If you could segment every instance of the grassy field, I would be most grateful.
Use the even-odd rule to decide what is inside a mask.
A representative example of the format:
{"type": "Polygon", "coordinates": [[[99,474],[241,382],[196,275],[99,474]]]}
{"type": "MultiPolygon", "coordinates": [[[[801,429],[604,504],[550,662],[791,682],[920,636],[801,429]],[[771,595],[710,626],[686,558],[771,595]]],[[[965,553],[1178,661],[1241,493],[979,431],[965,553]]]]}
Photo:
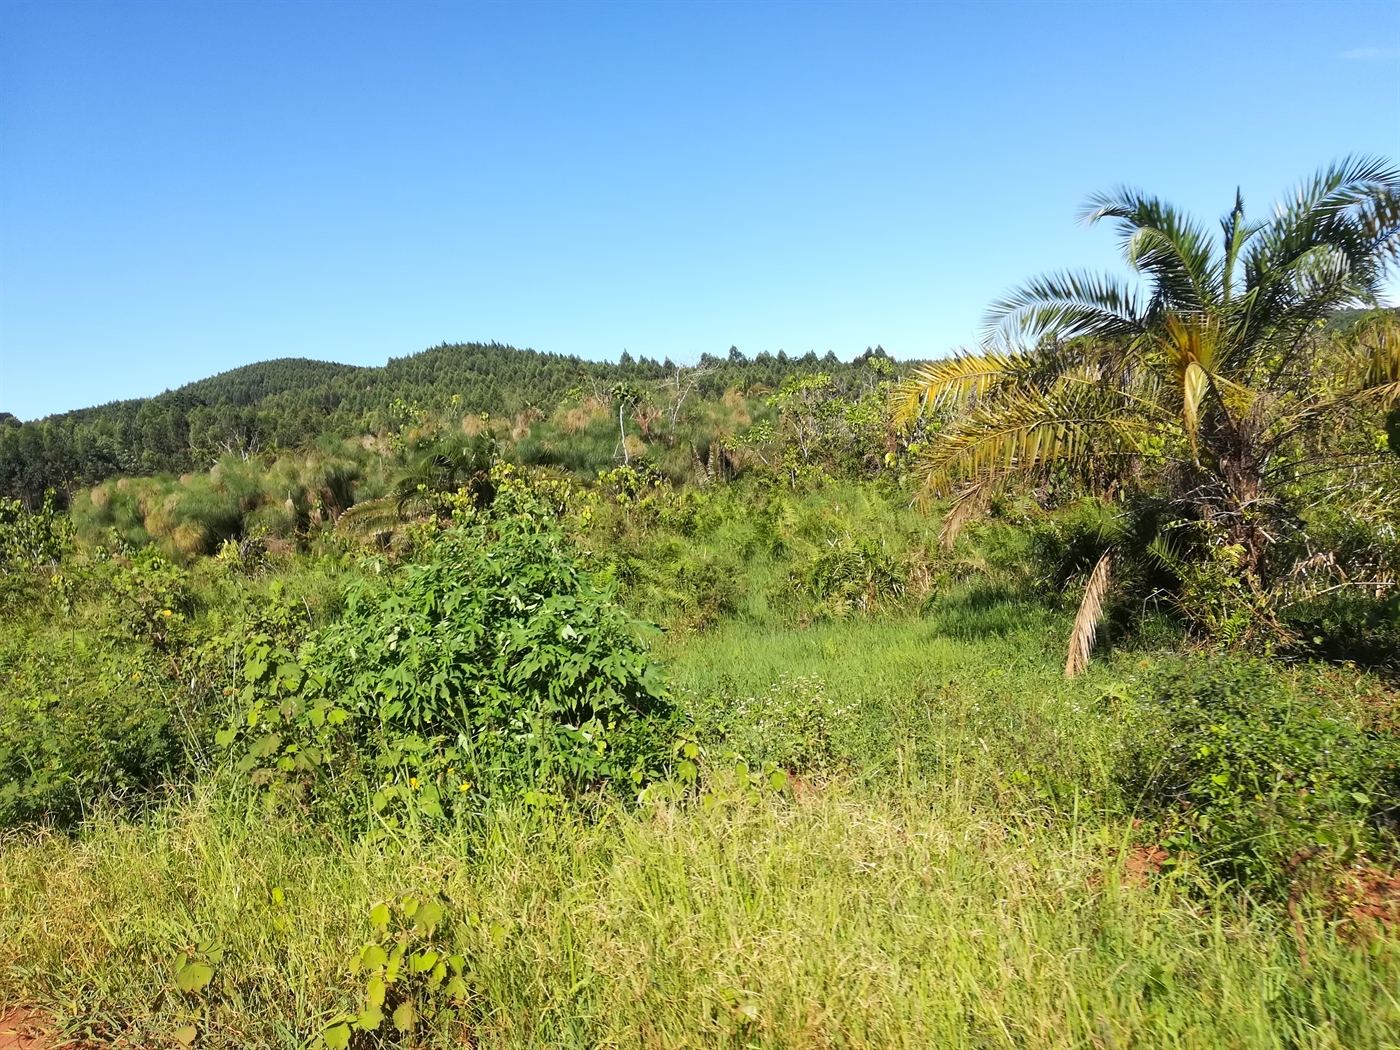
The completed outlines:
{"type": "Polygon", "coordinates": [[[501,1047],[1380,1047],[1400,1045],[1400,954],[1393,939],[1343,937],[1318,914],[1244,900],[1183,867],[1149,875],[1133,860],[1133,800],[1119,797],[1107,772],[1117,732],[1102,699],[1139,670],[1143,657],[1122,652],[1073,684],[1061,677],[1061,616],[972,590],[945,597],[920,617],[831,623],[804,630],[738,623],[662,644],[703,743],[714,712],[769,707],[753,724],[771,747],[813,749],[812,772],[781,791],[748,791],[716,749],[699,791],[634,807],[605,801],[588,810],[509,807],[444,831],[397,833],[370,844],[287,818],[269,820],[241,794],[206,783],[134,821],[96,816],[77,835],[13,832],[0,847],[0,1003],[46,1006],[68,1029],[135,1045],[307,1047],[360,994],[347,962],[371,933],[370,906],[409,894],[444,902],[443,941],[466,958],[470,996],[455,1022],[423,1025],[402,1044],[501,1047]],[[213,978],[198,994],[181,994],[173,978],[180,954],[205,946],[213,978]],[[792,697],[823,714],[815,743],[794,726],[792,697]]]}
{"type": "Polygon", "coordinates": [[[992,312],[997,352],[898,364],[877,348],[855,358],[704,356],[693,369],[630,358],[605,366],[491,346],[443,346],[376,371],[273,361],[176,392],[0,431],[0,1009],[36,1010],[85,1045],[364,1050],[374,1047],[1400,1048],[1400,424],[1397,314],[1370,305],[1394,254],[1400,174],[1358,157],[1325,168],[1261,226],[1230,212],[1223,256],[1182,216],[1155,198],[1095,198],[1094,214],[1118,223],[1129,267],[1152,288],[1144,315],[1099,277],[1031,283],[992,312]]]}

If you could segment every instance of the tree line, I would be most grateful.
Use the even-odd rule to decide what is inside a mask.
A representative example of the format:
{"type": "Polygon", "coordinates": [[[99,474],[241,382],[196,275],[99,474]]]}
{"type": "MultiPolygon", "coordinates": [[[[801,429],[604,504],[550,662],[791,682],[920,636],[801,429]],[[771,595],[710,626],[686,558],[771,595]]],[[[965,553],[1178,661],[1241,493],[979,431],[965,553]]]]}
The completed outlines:
{"type": "Polygon", "coordinates": [[[732,387],[780,387],[789,376],[817,370],[835,374],[859,368],[872,356],[885,357],[883,349],[868,350],[850,363],[840,362],[832,352],[791,357],[781,351],[749,358],[733,347],[723,356],[706,354],[691,368],[624,352],[618,362],[601,362],[496,344],[444,344],[378,367],[361,367],[304,359],[282,359],[245,366],[148,398],[125,400],[24,422],[0,413],[0,494],[37,507],[48,489],[63,494],[119,476],[145,476],[206,470],[221,457],[302,448],[325,436],[344,437],[382,432],[401,424],[406,414],[452,409],[507,417],[528,409],[549,411],[575,389],[595,386],[604,391],[619,382],[654,385],[669,380],[690,385],[695,396],[712,399],[732,387]]]}

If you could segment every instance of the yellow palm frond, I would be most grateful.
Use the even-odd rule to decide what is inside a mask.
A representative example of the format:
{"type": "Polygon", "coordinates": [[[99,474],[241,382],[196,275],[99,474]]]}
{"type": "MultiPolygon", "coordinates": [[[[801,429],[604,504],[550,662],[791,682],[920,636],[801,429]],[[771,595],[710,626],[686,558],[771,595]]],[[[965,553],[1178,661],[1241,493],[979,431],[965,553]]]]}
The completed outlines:
{"type": "Polygon", "coordinates": [[[1400,321],[1393,315],[1380,316],[1358,327],[1352,351],[1351,384],[1357,396],[1367,401],[1376,401],[1387,407],[1400,400],[1400,321]]]}
{"type": "Polygon", "coordinates": [[[908,378],[895,389],[892,395],[892,406],[896,422],[907,425],[913,422],[923,411],[940,407],[962,405],[1005,387],[1023,374],[1030,365],[1030,357],[1024,354],[989,351],[976,355],[961,353],[951,358],[921,366],[913,371],[908,378]]]}
{"type": "Polygon", "coordinates": [[[1114,393],[1061,386],[1047,394],[1031,388],[1001,392],[993,402],[977,405],[942,431],[922,459],[921,470],[927,490],[936,493],[954,492],[965,481],[997,475],[1041,473],[1059,464],[1084,473],[1097,462],[1136,453],[1149,428],[1133,405],[1114,393]]]}
{"type": "Polygon", "coordinates": [[[1169,315],[1163,321],[1157,341],[1165,357],[1168,380],[1181,397],[1180,424],[1195,449],[1202,415],[1207,399],[1213,390],[1224,399],[1246,408],[1245,402],[1252,400],[1253,394],[1231,380],[1224,373],[1229,353],[1224,328],[1216,316],[1204,315],[1169,315]]]}

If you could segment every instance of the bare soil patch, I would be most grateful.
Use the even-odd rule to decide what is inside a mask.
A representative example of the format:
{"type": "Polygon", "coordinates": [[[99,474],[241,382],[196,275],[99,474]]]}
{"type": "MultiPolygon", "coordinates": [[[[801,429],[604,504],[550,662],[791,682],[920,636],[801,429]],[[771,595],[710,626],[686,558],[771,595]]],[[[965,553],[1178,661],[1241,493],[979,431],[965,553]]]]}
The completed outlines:
{"type": "Polygon", "coordinates": [[[13,1008],[0,1017],[0,1050],[51,1050],[59,1045],[50,1034],[50,1019],[40,1011],[24,1008],[13,1008]]]}

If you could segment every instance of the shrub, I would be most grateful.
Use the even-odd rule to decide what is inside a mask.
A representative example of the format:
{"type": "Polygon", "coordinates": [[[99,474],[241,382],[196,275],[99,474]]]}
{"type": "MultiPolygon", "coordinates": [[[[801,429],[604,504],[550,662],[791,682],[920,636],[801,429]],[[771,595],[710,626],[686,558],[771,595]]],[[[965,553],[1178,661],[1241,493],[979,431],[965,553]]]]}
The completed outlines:
{"type": "Polygon", "coordinates": [[[337,804],[356,792],[369,795],[370,808],[390,820],[401,810],[434,818],[447,815],[462,801],[525,795],[530,802],[584,791],[606,783],[638,785],[660,764],[670,743],[671,708],[659,670],[637,638],[637,628],[561,536],[540,507],[515,490],[507,490],[490,516],[468,514],[464,522],[436,536],[423,560],[383,582],[369,577],[350,586],[342,619],[318,632],[295,654],[265,635],[256,635],[246,648],[242,716],[219,739],[238,749],[238,767],[260,787],[290,789],[308,801],[337,804]]]}
{"type": "Polygon", "coordinates": [[[147,642],[161,649],[174,648],[184,640],[194,600],[187,573],[163,558],[156,548],[146,548],[133,554],[130,566],[119,569],[111,580],[111,592],[115,600],[113,606],[125,631],[138,641],[147,642]]]}
{"type": "Polygon", "coordinates": [[[829,541],[796,570],[794,580],[816,603],[814,613],[819,616],[843,617],[853,610],[868,612],[902,598],[907,586],[907,570],[890,552],[884,543],[867,537],[853,538],[848,534],[829,541]]]}
{"type": "Polygon", "coordinates": [[[80,818],[86,805],[103,798],[128,799],[157,787],[182,758],[183,750],[177,727],[180,723],[161,686],[166,683],[141,652],[122,652],[82,631],[66,631],[54,636],[39,634],[8,642],[0,653],[0,827],[38,819],[66,825],[80,818]]]}
{"type": "Polygon", "coordinates": [[[1127,789],[1156,811],[1169,844],[1196,853],[1204,863],[1249,886],[1278,889],[1288,878],[1291,858],[1323,849],[1343,855],[1381,845],[1400,800],[1400,739],[1387,731],[1367,727],[1358,715],[1323,688],[1305,690],[1259,660],[1221,659],[1175,661],[1161,666],[1147,678],[1137,715],[1138,729],[1125,756],[1123,775],[1127,789]]]}
{"type": "Polygon", "coordinates": [[[19,500],[0,499],[0,572],[57,565],[66,551],[71,549],[74,531],[71,520],[67,515],[56,511],[54,504],[54,492],[48,491],[45,496],[41,509],[34,513],[27,512],[19,500]]]}
{"type": "Polygon", "coordinates": [[[442,904],[410,897],[376,904],[369,913],[374,936],[349,956],[348,969],[361,989],[359,1009],[332,1018],[318,1042],[331,1050],[357,1045],[383,1045],[369,1040],[373,1033],[393,1029],[405,1036],[426,1020],[440,1028],[450,1025],[470,995],[464,975],[468,962],[464,956],[450,953],[450,932],[443,930],[445,914],[442,904]]]}

